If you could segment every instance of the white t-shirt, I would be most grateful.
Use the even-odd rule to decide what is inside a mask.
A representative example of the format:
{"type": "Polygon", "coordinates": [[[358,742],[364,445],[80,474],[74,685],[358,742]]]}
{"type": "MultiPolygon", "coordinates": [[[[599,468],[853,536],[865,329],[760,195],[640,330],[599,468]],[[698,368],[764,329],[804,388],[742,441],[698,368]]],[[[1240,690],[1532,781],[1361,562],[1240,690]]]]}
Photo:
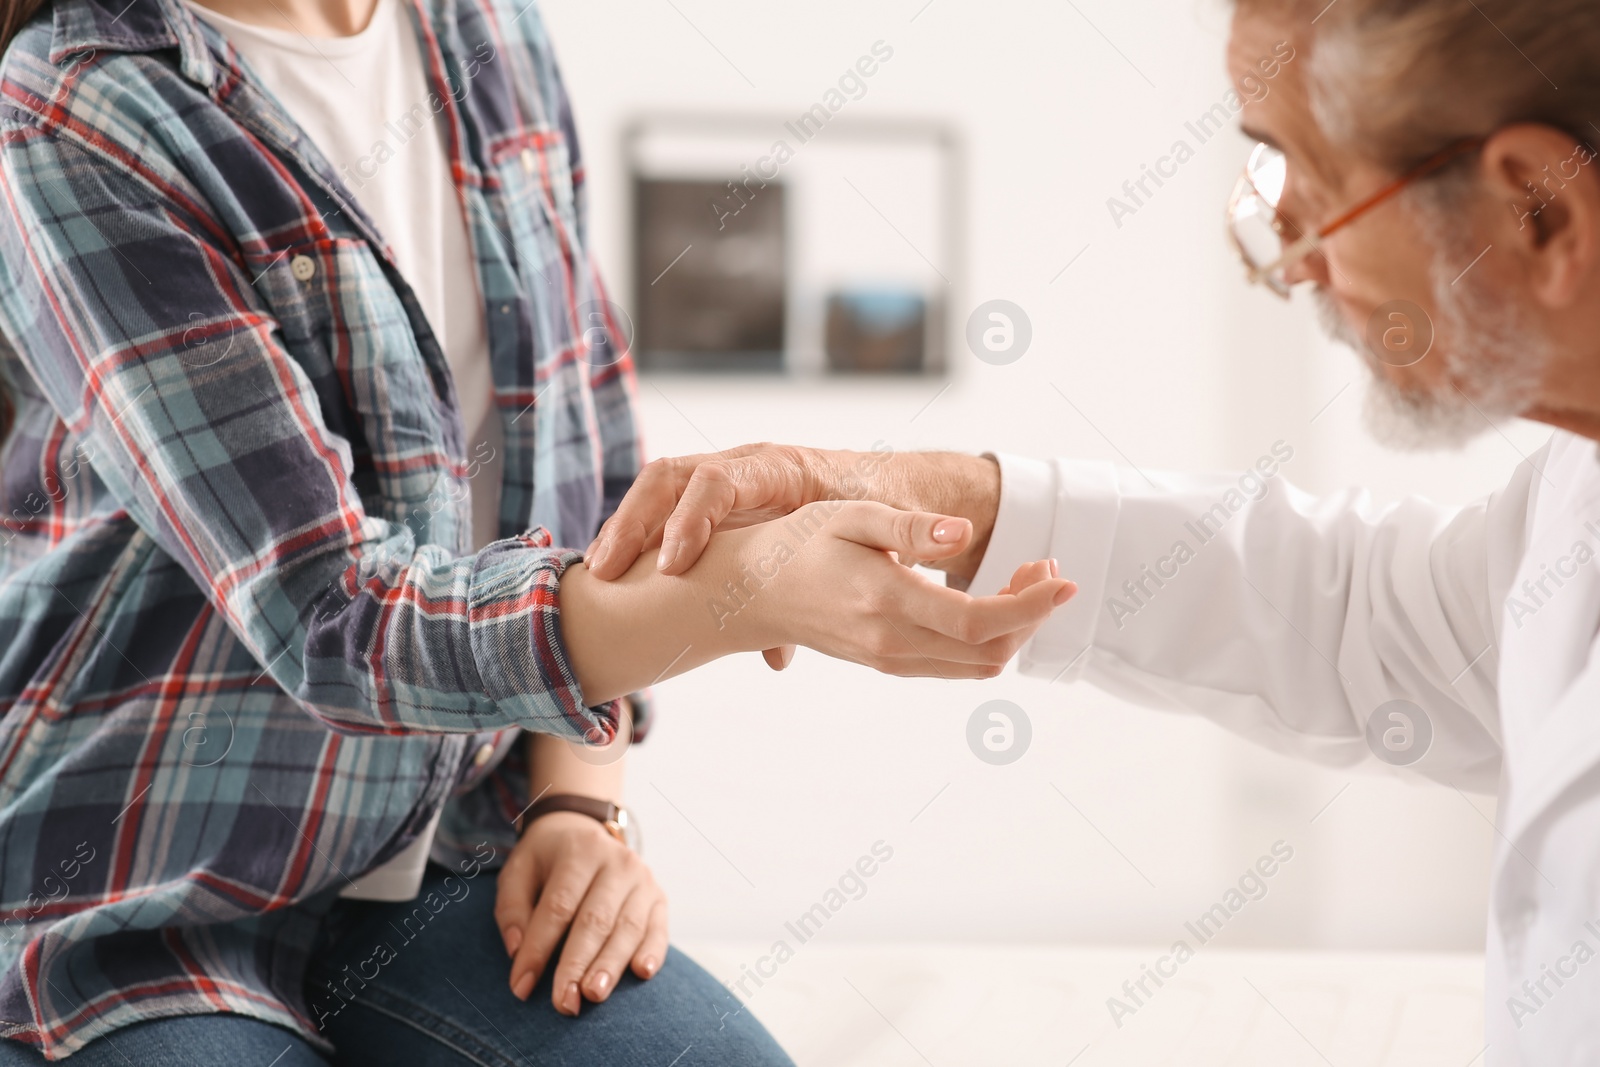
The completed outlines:
{"type": "MultiPolygon", "coordinates": [[[[417,35],[402,0],[379,0],[368,27],[351,37],[311,38],[287,27],[275,29],[243,23],[192,3],[190,10],[223,33],[247,64],[322,152],[389,244],[400,273],[412,287],[435,334],[441,341],[456,387],[469,447],[468,460],[482,460],[471,483],[474,551],[496,539],[502,432],[493,408],[486,321],[463,208],[452,177],[446,145],[446,117],[435,112],[417,35]]],[[[416,897],[438,820],[438,815],[403,853],[346,887],[341,896],[405,901],[416,897]]]]}

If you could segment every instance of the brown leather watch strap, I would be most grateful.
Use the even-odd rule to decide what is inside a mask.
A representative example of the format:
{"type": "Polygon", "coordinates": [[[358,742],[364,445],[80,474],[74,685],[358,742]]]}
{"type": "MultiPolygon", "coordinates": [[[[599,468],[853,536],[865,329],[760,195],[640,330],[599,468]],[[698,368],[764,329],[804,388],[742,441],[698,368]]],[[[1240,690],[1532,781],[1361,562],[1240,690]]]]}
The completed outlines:
{"type": "Polygon", "coordinates": [[[532,822],[545,815],[555,812],[573,812],[587,816],[603,824],[613,824],[617,823],[618,806],[612,802],[596,798],[569,794],[556,794],[543,797],[528,807],[518,819],[515,828],[519,834],[523,833],[532,822]]]}

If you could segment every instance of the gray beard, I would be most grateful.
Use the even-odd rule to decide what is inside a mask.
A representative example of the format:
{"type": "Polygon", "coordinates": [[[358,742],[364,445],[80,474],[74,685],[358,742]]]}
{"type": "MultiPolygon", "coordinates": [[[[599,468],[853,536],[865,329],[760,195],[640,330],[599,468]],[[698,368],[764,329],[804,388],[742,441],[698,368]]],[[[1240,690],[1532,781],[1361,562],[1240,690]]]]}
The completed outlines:
{"type": "Polygon", "coordinates": [[[1534,403],[1551,356],[1549,344],[1532,321],[1515,306],[1505,302],[1487,278],[1474,269],[1461,276],[1481,249],[1468,249],[1440,211],[1419,206],[1418,213],[1439,251],[1432,266],[1435,340],[1427,359],[1443,360],[1443,380],[1429,385],[1398,385],[1384,376],[1385,366],[1358,331],[1348,323],[1331,297],[1320,287],[1315,294],[1320,325],[1333,338],[1356,350],[1372,375],[1363,408],[1364,424],[1377,441],[1395,449],[1416,450],[1458,449],[1499,422],[1519,416],[1534,403]]]}

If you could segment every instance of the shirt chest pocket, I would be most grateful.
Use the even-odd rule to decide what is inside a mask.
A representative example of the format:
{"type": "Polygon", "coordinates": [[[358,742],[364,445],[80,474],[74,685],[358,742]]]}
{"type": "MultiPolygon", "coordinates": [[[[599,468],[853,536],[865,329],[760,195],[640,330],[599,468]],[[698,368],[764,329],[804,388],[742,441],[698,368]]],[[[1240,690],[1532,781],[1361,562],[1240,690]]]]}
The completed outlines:
{"type": "Polygon", "coordinates": [[[418,341],[416,327],[374,252],[360,239],[326,238],[276,249],[250,265],[254,287],[277,321],[280,343],[308,378],[327,428],[350,443],[354,467],[352,476],[370,513],[393,518],[430,498],[452,471],[438,391],[418,341]]]}
{"type": "Polygon", "coordinates": [[[490,158],[493,183],[503,201],[506,212],[514,219],[521,215],[523,224],[532,223],[535,230],[547,225],[563,248],[570,249],[577,244],[577,217],[576,192],[569,147],[563,134],[555,129],[535,127],[498,141],[490,158]]]}

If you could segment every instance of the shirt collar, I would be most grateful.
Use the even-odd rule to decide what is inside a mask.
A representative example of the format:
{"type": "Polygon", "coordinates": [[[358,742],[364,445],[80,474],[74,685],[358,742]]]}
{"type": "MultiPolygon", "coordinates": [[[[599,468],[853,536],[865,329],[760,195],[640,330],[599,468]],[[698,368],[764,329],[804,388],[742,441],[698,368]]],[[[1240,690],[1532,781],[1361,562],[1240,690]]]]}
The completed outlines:
{"type": "Polygon", "coordinates": [[[55,0],[53,7],[53,34],[50,61],[59,64],[72,55],[98,51],[112,51],[138,53],[177,49],[181,74],[210,90],[218,71],[196,17],[181,0],[55,0]]]}

